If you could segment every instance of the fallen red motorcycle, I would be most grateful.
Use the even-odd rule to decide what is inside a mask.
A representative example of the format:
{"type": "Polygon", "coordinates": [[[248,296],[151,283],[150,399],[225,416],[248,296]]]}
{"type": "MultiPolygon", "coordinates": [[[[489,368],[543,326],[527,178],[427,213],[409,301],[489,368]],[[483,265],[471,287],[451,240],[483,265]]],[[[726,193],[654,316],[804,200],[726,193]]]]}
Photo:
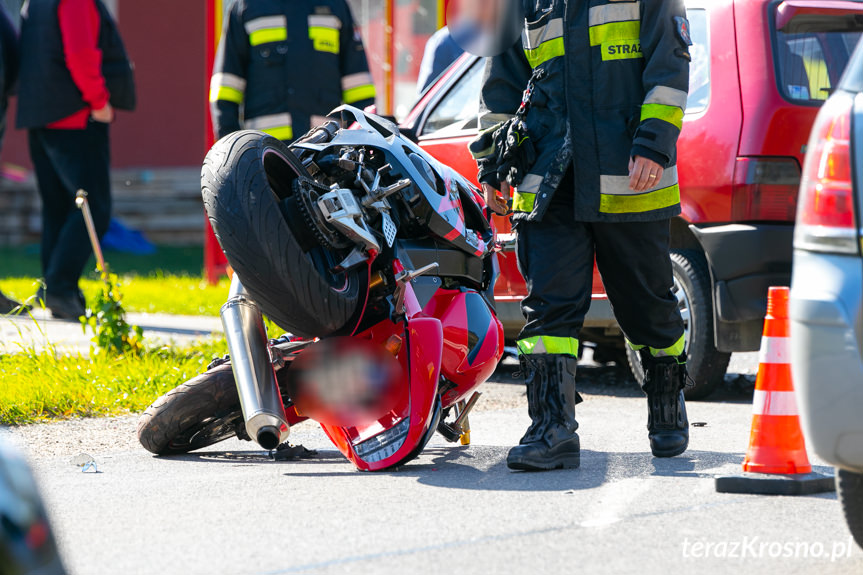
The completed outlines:
{"type": "Polygon", "coordinates": [[[229,297],[221,311],[229,355],[210,364],[208,371],[157,399],[140,418],[137,435],[145,448],[158,455],[185,453],[236,436],[271,451],[286,443],[291,427],[308,418],[318,422],[335,446],[360,470],[378,470],[400,465],[417,456],[437,430],[450,442],[470,443],[468,414],[480,395],[476,388],[491,375],[504,352],[503,329],[494,312],[493,287],[498,273],[494,231],[482,194],[466,180],[428,155],[385,119],[345,105],[332,113],[341,121],[329,121],[288,146],[263,132],[241,131],[223,138],[209,151],[202,170],[202,193],[208,218],[234,272],[229,297]],[[268,340],[263,314],[290,335],[268,340]]]}

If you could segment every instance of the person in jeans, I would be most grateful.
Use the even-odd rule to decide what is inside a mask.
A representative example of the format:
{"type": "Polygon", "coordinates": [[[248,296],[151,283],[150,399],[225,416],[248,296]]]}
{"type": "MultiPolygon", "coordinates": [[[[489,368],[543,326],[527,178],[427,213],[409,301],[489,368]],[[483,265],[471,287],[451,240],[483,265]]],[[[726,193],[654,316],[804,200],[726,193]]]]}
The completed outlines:
{"type": "MultiPolygon", "coordinates": [[[[6,123],[5,119],[9,97],[13,92],[17,76],[18,57],[17,50],[17,33],[4,4],[0,3],[0,148],[5,133],[6,123]]],[[[26,308],[16,301],[9,298],[0,291],[0,315],[24,311],[26,308]]]]}
{"type": "MultiPolygon", "coordinates": [[[[104,72],[118,62],[130,69],[114,20],[101,0],[27,0],[22,9],[21,50],[17,127],[28,130],[30,152],[43,205],[42,222],[41,262],[45,286],[39,295],[54,317],[60,319],[75,319],[85,314],[85,302],[78,283],[92,251],[82,214],[75,204],[75,195],[78,189],[86,190],[97,233],[100,238],[108,228],[111,212],[109,125],[115,118],[109,79],[104,72]]],[[[128,109],[127,101],[120,105],[128,109]]]]}

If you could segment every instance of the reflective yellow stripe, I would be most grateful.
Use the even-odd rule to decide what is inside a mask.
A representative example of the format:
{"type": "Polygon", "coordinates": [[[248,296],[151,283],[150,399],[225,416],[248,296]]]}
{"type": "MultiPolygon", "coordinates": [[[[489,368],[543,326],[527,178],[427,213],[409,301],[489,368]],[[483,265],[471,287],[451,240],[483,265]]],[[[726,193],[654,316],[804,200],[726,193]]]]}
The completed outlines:
{"type": "Polygon", "coordinates": [[[603,61],[631,59],[643,58],[640,41],[637,37],[636,39],[619,40],[601,43],[601,52],[603,61]]]}
{"type": "Polygon", "coordinates": [[[283,41],[287,40],[287,28],[268,28],[262,29],[252,32],[249,36],[251,46],[255,46],[266,43],[283,41]]]}
{"type": "Polygon", "coordinates": [[[642,122],[648,119],[658,119],[669,123],[680,129],[682,128],[682,123],[684,112],[682,109],[676,106],[669,106],[661,104],[644,104],[641,109],[641,120],[642,122]]]}
{"type": "Polygon", "coordinates": [[[373,84],[368,84],[366,85],[352,88],[343,92],[343,100],[347,105],[361,100],[373,98],[375,97],[375,88],[373,84]]]}
{"type": "Polygon", "coordinates": [[[213,86],[210,91],[209,98],[209,102],[223,101],[227,101],[241,104],[244,99],[244,92],[228,86],[213,86]]]}
{"type": "Polygon", "coordinates": [[[601,194],[599,212],[604,213],[640,213],[674,206],[680,202],[680,196],[679,185],[675,185],[651,192],[634,195],[623,195],[601,194]]]}
{"type": "Polygon", "coordinates": [[[536,68],[541,64],[553,58],[564,55],[564,42],[562,36],[542,43],[534,49],[525,49],[525,55],[532,68],[536,68]]]}
{"type": "Polygon", "coordinates": [[[633,21],[615,22],[594,26],[589,29],[590,43],[591,46],[599,46],[603,44],[623,40],[628,40],[640,37],[640,21],[634,20],[633,21]]]}
{"type": "Polygon", "coordinates": [[[283,126],[281,127],[277,127],[260,130],[280,140],[293,140],[293,132],[291,126],[283,126]]]}
{"type": "Polygon", "coordinates": [[[534,207],[536,194],[527,192],[519,192],[517,189],[513,197],[513,203],[512,210],[518,212],[525,212],[529,213],[533,211],[534,207]]]}
{"type": "Polygon", "coordinates": [[[536,336],[523,339],[517,341],[517,347],[520,353],[525,354],[568,354],[577,357],[579,345],[579,340],[576,338],[552,336],[536,336]]]}
{"type": "Polygon", "coordinates": [[[309,26],[309,37],[313,43],[313,48],[317,51],[339,54],[339,30],[329,27],[309,26]]]}
{"type": "MultiPolygon", "coordinates": [[[[667,357],[669,356],[677,358],[683,354],[685,350],[685,336],[681,334],[681,337],[671,346],[667,348],[659,348],[647,347],[653,357],[667,357]]],[[[637,351],[645,348],[647,346],[634,344],[627,339],[627,343],[630,348],[637,351]]],[[[685,363],[686,359],[684,357],[681,363],[685,363]]]]}

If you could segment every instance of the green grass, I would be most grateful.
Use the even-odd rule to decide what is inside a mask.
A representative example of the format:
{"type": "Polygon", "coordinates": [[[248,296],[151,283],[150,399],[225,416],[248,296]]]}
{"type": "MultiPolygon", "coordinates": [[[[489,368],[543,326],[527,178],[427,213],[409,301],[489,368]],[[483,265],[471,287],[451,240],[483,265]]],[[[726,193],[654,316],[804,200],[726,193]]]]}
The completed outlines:
{"type": "Polygon", "coordinates": [[[212,339],[182,348],[163,347],[150,349],[140,356],[107,357],[103,355],[88,357],[78,354],[64,355],[52,350],[4,355],[0,355],[0,425],[18,425],[60,418],[106,416],[142,411],[156,398],[185,381],[204,371],[213,357],[224,354],[226,349],[224,340],[212,339]]]}
{"type": "MultiPolygon", "coordinates": [[[[192,346],[149,348],[139,356],[112,357],[104,355],[61,354],[54,350],[38,351],[31,349],[11,354],[0,354],[0,424],[25,424],[51,419],[79,416],[102,416],[141,411],[159,396],[203,371],[213,357],[223,355],[227,349],[224,339],[212,339],[192,346]]],[[[199,247],[177,247],[159,246],[156,254],[144,257],[107,251],[105,255],[111,271],[119,275],[124,307],[128,312],[142,312],[216,316],[227,295],[229,281],[223,278],[217,286],[209,286],[202,277],[203,250],[199,247]]],[[[35,294],[41,274],[38,246],[0,248],[0,289],[7,295],[23,302],[35,294]]],[[[81,286],[89,302],[93,302],[101,287],[92,258],[81,286]]]]}
{"type": "MultiPolygon", "coordinates": [[[[230,282],[225,277],[215,286],[208,285],[201,277],[171,276],[153,277],[127,276],[120,277],[120,289],[123,295],[123,307],[129,312],[163,313],[185,315],[200,315],[217,316],[221,305],[226,301],[230,282]]],[[[0,279],[0,290],[8,296],[22,302],[34,295],[39,285],[35,277],[0,279]]],[[[101,288],[100,279],[82,279],[80,284],[88,302],[92,302],[101,288]]]]}
{"type": "MultiPolygon", "coordinates": [[[[50,349],[46,351],[24,350],[15,354],[0,355],[0,424],[21,424],[78,416],[102,416],[141,411],[159,396],[203,371],[212,358],[228,352],[224,338],[209,340],[192,346],[151,348],[138,356],[114,357],[102,355],[62,354],[50,349]]],[[[119,275],[123,307],[128,312],[139,312],[218,316],[219,309],[228,296],[229,280],[223,278],[216,287],[208,285],[202,275],[202,248],[159,247],[154,256],[137,256],[108,252],[106,258],[111,271],[119,275]]],[[[39,284],[40,269],[38,248],[0,248],[0,289],[8,296],[23,301],[34,296],[39,284]]],[[[89,302],[93,302],[102,285],[94,270],[82,279],[81,286],[89,302]]],[[[284,332],[267,320],[267,328],[272,338],[284,332]]],[[[90,270],[96,268],[91,260],[90,270]]]]}
{"type": "MultiPolygon", "coordinates": [[[[203,248],[199,246],[157,246],[156,254],[149,255],[136,255],[112,251],[107,251],[103,254],[112,271],[120,275],[148,276],[157,275],[202,276],[203,268],[203,248]]],[[[39,248],[36,244],[29,246],[0,247],[0,279],[7,277],[41,277],[39,248]]],[[[86,269],[95,271],[95,261],[92,257],[86,269]]],[[[93,271],[92,277],[97,277],[93,271]]]]}
{"type": "MultiPolygon", "coordinates": [[[[111,271],[119,276],[125,309],[130,312],[164,313],[186,315],[216,315],[227,296],[229,281],[225,277],[215,286],[209,285],[202,277],[203,250],[199,247],[181,247],[159,246],[156,254],[145,256],[133,255],[116,252],[106,252],[105,256],[111,271]]],[[[37,279],[41,275],[38,250],[34,245],[28,247],[0,248],[0,289],[8,296],[23,302],[34,295],[39,285],[37,279]]],[[[81,281],[81,287],[89,301],[93,301],[97,292],[101,289],[92,259],[87,269],[91,270],[81,281]]]]}

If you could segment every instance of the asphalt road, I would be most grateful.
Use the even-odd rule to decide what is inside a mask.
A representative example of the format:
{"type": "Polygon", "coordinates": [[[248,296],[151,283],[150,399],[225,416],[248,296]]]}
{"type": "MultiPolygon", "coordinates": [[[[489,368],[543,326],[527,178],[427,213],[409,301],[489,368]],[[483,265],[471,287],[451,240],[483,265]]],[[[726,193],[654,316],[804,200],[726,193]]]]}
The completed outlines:
{"type": "MultiPolygon", "coordinates": [[[[464,447],[447,443],[437,436],[419,459],[395,471],[371,474],[354,471],[313,423],[294,427],[292,441],[320,451],[316,460],[276,463],[249,443],[230,441],[184,457],[155,458],[134,443],[135,418],[67,422],[1,431],[30,447],[32,460],[70,571],[76,575],[117,574],[446,573],[784,573],[863,574],[863,552],[852,544],[834,493],[803,497],[732,495],[715,493],[714,477],[738,472],[749,436],[751,377],[731,375],[712,401],[689,403],[689,420],[703,424],[692,428],[689,451],[673,459],[654,459],[648,451],[645,401],[624,371],[610,367],[582,366],[580,389],[586,401],[577,408],[583,452],[580,469],[539,473],[510,472],[505,465],[506,452],[519,438],[528,422],[522,387],[512,381],[510,366],[499,371],[471,417],[473,445],[464,447]],[[82,450],[95,456],[100,473],[83,473],[69,461],[82,450]]],[[[754,356],[735,356],[733,373],[754,373],[754,356]]]]}

